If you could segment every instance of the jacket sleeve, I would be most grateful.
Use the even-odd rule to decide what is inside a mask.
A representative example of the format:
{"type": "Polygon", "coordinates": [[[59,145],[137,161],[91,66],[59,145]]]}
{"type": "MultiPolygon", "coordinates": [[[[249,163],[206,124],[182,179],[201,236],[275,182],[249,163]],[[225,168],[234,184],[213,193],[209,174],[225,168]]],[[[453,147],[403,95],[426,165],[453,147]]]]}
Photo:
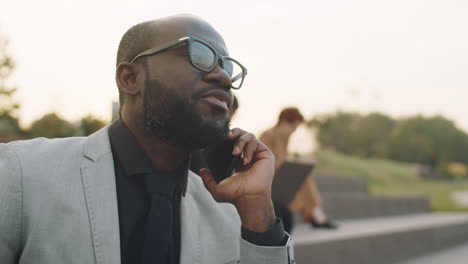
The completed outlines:
{"type": "Polygon", "coordinates": [[[6,144],[0,144],[0,257],[1,263],[8,264],[17,263],[20,253],[22,199],[21,172],[20,165],[15,152],[6,144]]]}
{"type": "Polygon", "coordinates": [[[287,241],[285,246],[275,247],[271,247],[259,246],[252,244],[241,238],[240,241],[240,264],[246,263],[249,264],[295,264],[294,258],[292,237],[286,233],[288,237],[287,241]]]}

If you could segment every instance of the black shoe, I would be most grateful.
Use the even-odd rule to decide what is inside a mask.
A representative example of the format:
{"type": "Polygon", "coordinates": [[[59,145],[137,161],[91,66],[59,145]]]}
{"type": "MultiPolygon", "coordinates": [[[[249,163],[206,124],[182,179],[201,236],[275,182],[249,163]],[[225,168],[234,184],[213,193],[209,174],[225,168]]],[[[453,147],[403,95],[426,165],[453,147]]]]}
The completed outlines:
{"type": "Polygon", "coordinates": [[[320,223],[313,221],[311,224],[311,225],[313,228],[332,229],[337,229],[338,227],[338,225],[332,221],[331,220],[327,220],[324,222],[320,223]]]}

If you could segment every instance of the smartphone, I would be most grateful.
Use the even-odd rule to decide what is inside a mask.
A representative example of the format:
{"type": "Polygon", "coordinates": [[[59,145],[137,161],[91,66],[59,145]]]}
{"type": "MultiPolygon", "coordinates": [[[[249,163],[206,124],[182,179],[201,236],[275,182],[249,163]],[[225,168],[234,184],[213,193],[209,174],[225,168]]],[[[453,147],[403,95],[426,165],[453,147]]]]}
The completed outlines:
{"type": "Polygon", "coordinates": [[[218,183],[225,179],[233,174],[234,170],[240,161],[240,157],[232,155],[235,140],[223,140],[222,142],[209,146],[202,151],[203,155],[205,158],[208,167],[211,171],[215,179],[218,183]]]}

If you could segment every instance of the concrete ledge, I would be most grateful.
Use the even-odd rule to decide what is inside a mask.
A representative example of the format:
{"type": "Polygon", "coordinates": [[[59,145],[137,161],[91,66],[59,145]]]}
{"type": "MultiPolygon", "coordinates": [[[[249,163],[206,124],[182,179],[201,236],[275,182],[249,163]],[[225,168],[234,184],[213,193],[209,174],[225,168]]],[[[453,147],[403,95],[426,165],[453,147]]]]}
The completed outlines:
{"type": "Polygon", "coordinates": [[[358,264],[393,263],[459,244],[468,242],[468,214],[459,214],[453,213],[441,214],[423,214],[404,216],[368,219],[362,220],[352,220],[340,222],[340,229],[332,231],[319,231],[310,229],[307,225],[298,225],[293,232],[295,243],[295,254],[297,263],[327,263],[332,264],[337,263],[358,264]]]}
{"type": "Polygon", "coordinates": [[[329,174],[322,174],[314,173],[312,177],[314,178],[321,193],[333,192],[334,193],[357,193],[364,194],[368,193],[368,185],[367,180],[358,178],[353,178],[344,176],[340,176],[329,174]]]}
{"type": "Polygon", "coordinates": [[[323,193],[322,195],[324,202],[323,206],[326,213],[334,219],[350,219],[376,217],[413,214],[430,212],[430,205],[429,200],[425,197],[402,197],[380,196],[371,196],[366,194],[348,193],[323,193]]]}

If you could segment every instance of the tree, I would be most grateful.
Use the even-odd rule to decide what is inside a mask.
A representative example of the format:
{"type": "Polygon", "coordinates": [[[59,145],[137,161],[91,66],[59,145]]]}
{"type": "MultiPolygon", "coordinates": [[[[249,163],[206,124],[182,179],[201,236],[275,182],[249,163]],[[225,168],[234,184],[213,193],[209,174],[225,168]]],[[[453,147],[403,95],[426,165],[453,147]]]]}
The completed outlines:
{"type": "Polygon", "coordinates": [[[308,126],[317,128],[317,139],[321,146],[327,148],[332,148],[346,154],[357,155],[363,157],[379,157],[384,158],[388,156],[388,141],[389,135],[395,123],[393,119],[385,115],[377,113],[372,113],[366,116],[355,113],[347,113],[338,111],[337,113],[321,115],[308,122],[308,126]]]}
{"type": "Polygon", "coordinates": [[[365,157],[372,157],[387,158],[389,154],[389,136],[396,123],[391,117],[378,113],[372,113],[359,119],[355,129],[354,140],[354,152],[359,155],[365,157]]]}
{"type": "Polygon", "coordinates": [[[7,82],[15,67],[14,62],[7,52],[7,46],[8,42],[5,37],[0,36],[0,134],[8,134],[17,133],[21,131],[18,119],[16,115],[19,104],[15,103],[12,98],[16,91],[16,87],[11,87],[7,82]]]}
{"type": "Polygon", "coordinates": [[[319,116],[309,121],[307,126],[317,128],[317,139],[321,146],[325,148],[332,148],[340,152],[347,154],[354,154],[353,137],[357,122],[361,118],[360,114],[339,112],[319,116]]]}
{"type": "Polygon", "coordinates": [[[74,136],[77,134],[77,130],[72,124],[65,120],[55,113],[50,113],[45,115],[39,119],[33,122],[28,132],[30,137],[36,137],[57,138],[74,136]]]}
{"type": "Polygon", "coordinates": [[[83,117],[80,122],[79,130],[79,134],[83,136],[87,136],[95,132],[106,125],[106,123],[102,120],[90,115],[87,116],[83,117]]]}
{"type": "Polygon", "coordinates": [[[400,120],[391,133],[390,138],[390,156],[392,159],[412,162],[428,163],[431,159],[437,159],[437,163],[444,163],[454,161],[468,163],[468,135],[456,127],[452,121],[440,116],[435,116],[430,118],[426,118],[421,116],[416,116],[400,120]]]}
{"type": "Polygon", "coordinates": [[[388,158],[400,161],[442,165],[454,162],[468,164],[468,135],[463,131],[457,128],[454,122],[441,116],[428,117],[416,116],[395,120],[383,114],[374,113],[364,116],[354,113],[337,112],[337,113],[321,115],[308,122],[308,126],[316,128],[316,137],[321,147],[334,149],[345,154],[356,155],[364,157],[388,158]]]}

